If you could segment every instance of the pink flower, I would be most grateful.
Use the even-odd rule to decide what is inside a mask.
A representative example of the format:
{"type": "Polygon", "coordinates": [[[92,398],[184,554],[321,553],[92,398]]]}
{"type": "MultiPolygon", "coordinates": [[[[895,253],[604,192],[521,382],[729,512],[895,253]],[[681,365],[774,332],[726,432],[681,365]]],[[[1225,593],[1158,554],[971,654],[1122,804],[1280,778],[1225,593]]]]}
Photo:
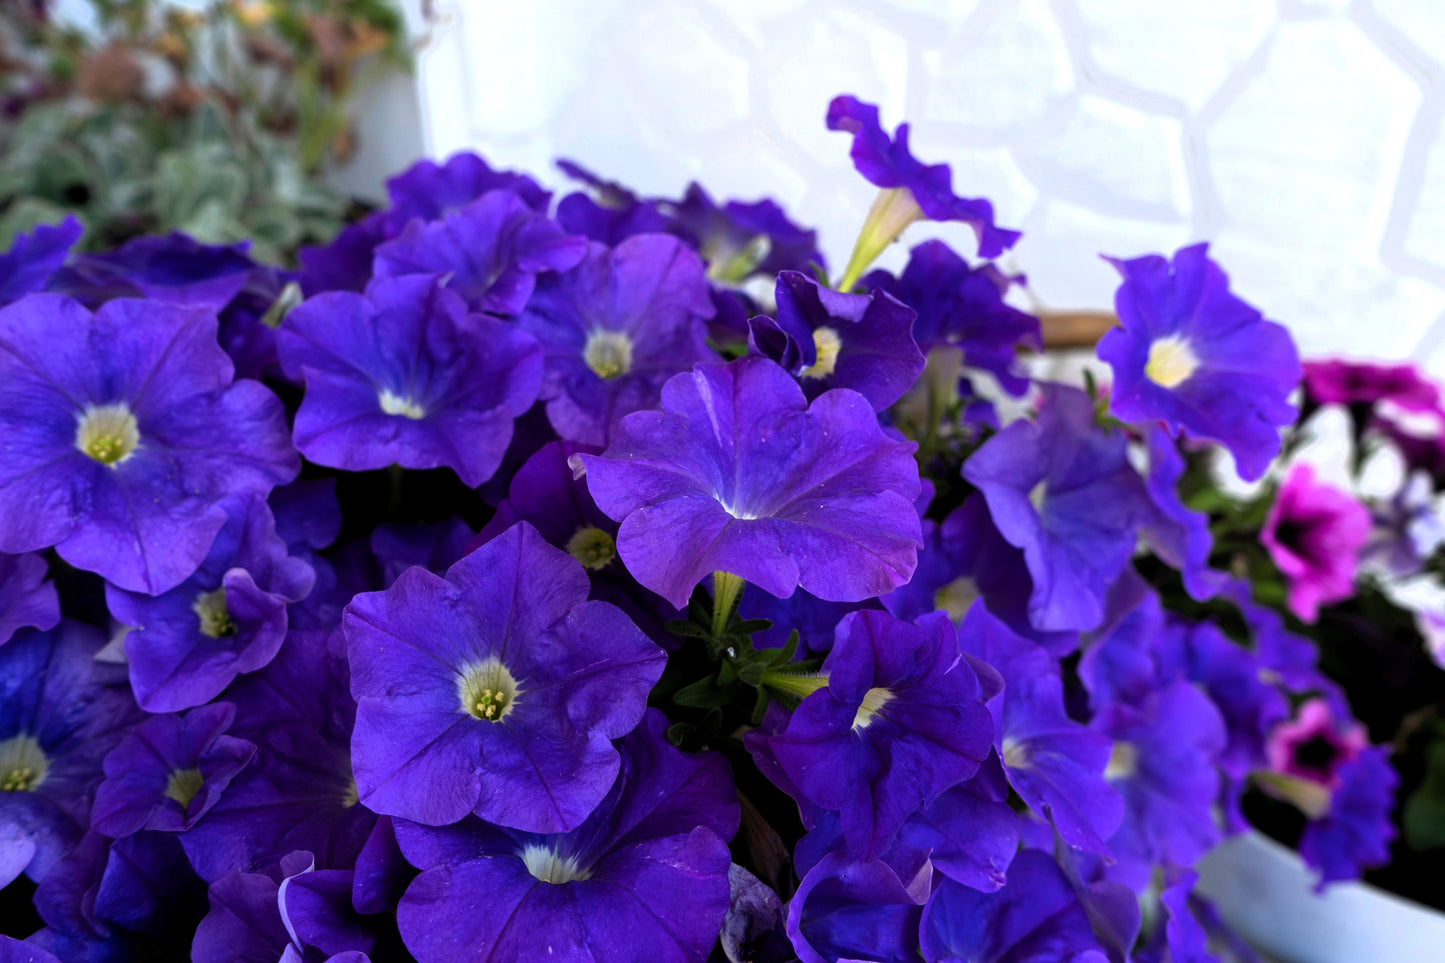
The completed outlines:
{"type": "Polygon", "coordinates": [[[1409,411],[1429,411],[1436,408],[1440,399],[1439,389],[1411,363],[1369,363],[1331,359],[1304,362],[1303,379],[1305,390],[1314,400],[1322,404],[1371,404],[1388,400],[1409,411]]]}
{"type": "Polygon", "coordinates": [[[1286,479],[1259,536],[1288,585],[1287,607],[1303,621],[1314,623],[1321,605],[1352,597],[1360,551],[1371,529],[1369,511],[1346,492],[1316,481],[1311,467],[1302,463],[1295,466],[1286,479]]]}

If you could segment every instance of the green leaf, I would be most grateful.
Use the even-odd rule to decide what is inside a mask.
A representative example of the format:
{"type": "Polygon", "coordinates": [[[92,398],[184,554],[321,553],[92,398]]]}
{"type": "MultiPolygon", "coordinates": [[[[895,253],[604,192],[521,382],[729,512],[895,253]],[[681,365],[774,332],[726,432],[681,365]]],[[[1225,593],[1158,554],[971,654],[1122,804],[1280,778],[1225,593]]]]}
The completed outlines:
{"type": "Polygon", "coordinates": [[[1403,812],[1403,825],[1406,841],[1413,850],[1425,850],[1445,846],[1445,736],[1437,739],[1429,746],[1425,779],[1421,785],[1406,801],[1403,812]]]}
{"type": "Polygon", "coordinates": [[[666,630],[672,634],[687,638],[706,638],[710,635],[706,630],[694,622],[686,620],[671,620],[665,623],[666,630]]]}
{"type": "Polygon", "coordinates": [[[718,708],[731,702],[731,691],[717,687],[715,678],[710,676],[681,688],[673,694],[672,701],[679,706],[705,709],[718,708]]]}

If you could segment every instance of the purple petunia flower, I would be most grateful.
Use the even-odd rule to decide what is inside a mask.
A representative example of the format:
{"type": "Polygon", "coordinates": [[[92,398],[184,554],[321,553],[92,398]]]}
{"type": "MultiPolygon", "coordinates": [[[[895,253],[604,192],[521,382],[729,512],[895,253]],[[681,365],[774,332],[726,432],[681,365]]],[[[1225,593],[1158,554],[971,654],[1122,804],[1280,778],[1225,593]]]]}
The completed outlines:
{"type": "Polygon", "coordinates": [[[12,555],[0,554],[0,645],[4,644],[22,628],[31,627],[43,630],[54,628],[60,621],[60,603],[55,584],[47,579],[49,567],[43,556],[36,554],[12,555]]]}
{"type": "Polygon", "coordinates": [[[132,627],[124,642],[132,687],[141,706],[151,712],[172,712],[198,706],[216,697],[240,674],[257,671],[272,661],[287,634],[287,604],[307,596],[314,582],[314,570],[304,560],[288,557],[286,546],[276,534],[272,513],[261,495],[246,493],[222,501],[227,519],[200,568],[180,586],[154,597],[107,587],[107,605],[115,620],[132,627]]]}
{"type": "Polygon", "coordinates": [[[1113,750],[1110,739],[1070,719],[1065,711],[1063,685],[1056,660],[1039,646],[1014,634],[980,604],[971,607],[958,632],[962,651],[984,660],[1003,675],[1004,691],[988,703],[995,723],[995,743],[1009,781],[1026,805],[1054,827],[1066,844],[1100,854],[1109,853],[1104,840],[1113,834],[1123,816],[1123,801],[1102,776],[1113,750]]]}
{"type": "Polygon", "coordinates": [[[494,474],[513,435],[513,421],[535,402],[543,374],[541,352],[534,338],[501,321],[467,314],[465,303],[431,276],[377,279],[363,295],[335,291],[307,300],[288,315],[277,337],[281,360],[288,377],[306,382],[306,393],[296,417],[295,439],[305,457],[320,464],[356,471],[383,468],[394,463],[417,469],[451,467],[467,486],[477,487],[494,474]]]}
{"type": "Polygon", "coordinates": [[[702,365],[669,381],[662,391],[662,411],[636,412],[621,421],[614,441],[602,456],[578,455],[599,508],[621,523],[617,544],[623,562],[639,582],[681,608],[696,584],[711,571],[727,571],[781,598],[800,586],[825,601],[857,601],[893,590],[912,576],[920,539],[919,520],[912,503],[920,491],[913,444],[893,440],[881,431],[871,405],[860,394],[839,388],[825,393],[809,405],[795,380],[771,360],[751,356],[725,365],[702,365]]]}
{"type": "Polygon", "coordinates": [[[252,743],[225,734],[235,719],[235,705],[223,702],[198,707],[185,715],[154,715],[138,726],[107,755],[104,764],[106,778],[97,789],[90,822],[95,829],[111,837],[125,837],[145,829],[172,832],[185,832],[210,809],[236,775],[250,763],[257,749],[252,743]]]}
{"type": "Polygon", "coordinates": [[[270,873],[294,850],[307,850],[321,869],[351,869],[376,825],[377,816],[358,803],[349,747],[356,707],[348,689],[348,668],[339,631],[328,639],[326,632],[292,630],[276,659],[259,672],[239,678],[226,694],[237,710],[229,735],[256,745],[255,760],[235,776],[212,808],[178,837],[194,870],[209,883],[232,871],[270,873]]]}
{"type": "Polygon", "coordinates": [[[648,693],[661,674],[665,656],[615,605],[587,599],[590,584],[580,563],[549,545],[531,525],[522,522],[453,565],[444,579],[418,568],[407,570],[387,592],[359,594],[348,607],[344,621],[358,706],[352,756],[360,798],[370,809],[430,825],[452,824],[471,812],[498,824],[535,832],[564,832],[580,824],[608,791],[618,771],[618,756],[610,741],[629,732],[641,718],[648,693]]]}
{"type": "Polygon", "coordinates": [[[729,905],[729,855],[727,843],[738,827],[739,808],[725,761],[715,753],[689,756],[664,740],[665,717],[651,709],[634,732],[620,742],[620,775],[589,817],[569,833],[543,835],[505,830],[473,818],[437,829],[398,820],[397,839],[408,860],[423,870],[402,898],[397,918],[406,946],[421,963],[526,959],[605,963],[630,963],[641,958],[662,963],[688,963],[708,956],[729,905]]]}
{"type": "Polygon", "coordinates": [[[848,388],[860,392],[881,413],[898,400],[917,380],[924,369],[924,358],[910,332],[915,313],[884,291],[873,294],[848,294],[830,290],[800,272],[786,271],[779,274],[776,283],[777,320],[760,315],[750,321],[750,346],[754,353],[765,354],[799,377],[805,393],[811,400],[829,388],[848,388]]]}
{"type": "Polygon", "coordinates": [[[440,164],[428,159],[420,160],[402,173],[387,180],[387,188],[392,204],[389,216],[398,228],[414,217],[429,221],[441,218],[493,190],[506,190],[515,193],[532,209],[545,212],[552,196],[527,175],[492,168],[483,157],[471,152],[460,152],[440,164]]]}
{"type": "Polygon", "coordinates": [[[29,941],[21,941],[0,933],[0,963],[63,963],[59,959],[47,950],[29,941]]]}
{"type": "Polygon", "coordinates": [[[808,271],[811,265],[823,266],[825,261],[817,245],[817,232],[794,224],[776,203],[767,199],[755,202],[728,201],[719,206],[697,183],[690,183],[680,201],[663,203],[661,207],[674,218],[671,231],[687,240],[707,263],[709,279],[725,283],[739,283],[754,275],[774,276],[785,270],[808,271]]]}
{"type": "Polygon", "coordinates": [[[49,632],[25,630],[0,649],[0,839],[5,840],[6,857],[0,857],[0,876],[24,872],[33,880],[40,881],[88,828],[92,796],[102,777],[102,760],[141,716],[123,683],[123,672],[93,660],[104,643],[97,629],[65,620],[49,632]]]}
{"type": "Polygon", "coordinates": [[[1286,478],[1260,532],[1260,538],[1288,586],[1287,608],[1302,620],[1311,624],[1317,619],[1320,606],[1352,597],[1354,593],[1354,580],[1361,550],[1370,533],[1371,521],[1368,510],[1346,492],[1315,480],[1312,468],[1306,463],[1297,463],[1286,478]]]}
{"type": "Polygon", "coordinates": [[[1023,278],[1006,275],[991,263],[972,267],[941,240],[929,240],[913,248],[907,266],[896,279],[885,271],[870,272],[861,283],[870,289],[885,291],[919,313],[913,327],[913,337],[925,354],[942,345],[953,345],[962,350],[962,363],[969,368],[990,372],[1004,390],[1017,397],[1025,394],[1031,381],[1019,358],[1019,349],[1043,350],[1039,319],[1004,302],[1004,295],[1012,284],[1021,283],[1023,278]]]}
{"type": "Polygon", "coordinates": [[[1437,503],[1430,478],[1421,470],[1409,474],[1391,499],[1371,507],[1372,529],[1360,553],[1361,566],[1396,578],[1419,574],[1435,553],[1445,546],[1445,517],[1437,503]]]}
{"type": "Polygon", "coordinates": [[[1216,761],[1226,744],[1225,726],[1217,707],[1193,685],[1182,680],[1155,690],[1140,702],[1115,702],[1100,708],[1090,725],[1116,742],[1104,776],[1125,799],[1125,816],[1120,828],[1107,842],[1119,862],[1109,869],[1109,876],[1137,890],[1145,884],[1153,867],[1160,863],[1189,867],[1222,837],[1211,810],[1220,787],[1216,761]]]}
{"type": "Polygon", "coordinates": [[[375,248],[398,233],[407,221],[391,224],[396,219],[389,211],[377,211],[352,224],[345,225],[330,242],[323,246],[305,246],[298,251],[301,290],[308,297],[331,291],[362,292],[371,280],[375,248]]]}
{"type": "Polygon", "coordinates": [[[490,191],[503,190],[517,194],[533,211],[546,212],[551,196],[530,177],[515,172],[494,170],[477,154],[460,153],[441,164],[425,159],[386,182],[393,207],[370,214],[359,222],[346,226],[328,246],[303,247],[299,253],[302,289],[309,297],[327,291],[363,291],[371,279],[375,247],[400,234],[412,220],[434,221],[456,211],[490,191]]]}
{"type": "Polygon", "coordinates": [[[827,684],[802,700],[783,730],[769,739],[769,749],[802,801],[840,813],[849,852],[858,859],[875,859],[885,850],[906,819],[949,788],[973,776],[993,743],[993,723],[981,701],[978,676],[960,655],[955,629],[944,613],[936,613],[911,624],[879,611],[861,611],[846,616],[839,624],[833,646],[821,669],[827,684]]]}
{"type": "Polygon", "coordinates": [[[35,936],[66,961],[120,961],[165,952],[158,944],[175,931],[186,932],[193,923],[193,896],[200,887],[187,865],[174,835],[142,832],[115,842],[91,831],[53,868],[36,889],[33,904],[48,928],[35,936]]]}
{"type": "Polygon", "coordinates": [[[307,961],[343,963],[364,963],[376,940],[373,924],[362,919],[349,905],[353,873],[348,870],[316,870],[311,853],[299,850],[286,856],[271,874],[232,872],[209,885],[210,911],[196,928],[192,946],[193,963],[303,963],[307,961]]]}
{"type": "Polygon", "coordinates": [[[1028,604],[1029,620],[1037,630],[1094,630],[1103,620],[1108,589],[1128,563],[1137,542],[1136,526],[1150,518],[1153,509],[1141,479],[1127,459],[1127,439],[1120,432],[1107,432],[1096,425],[1093,404],[1083,391],[1061,385],[1045,385],[1036,421],[1018,420],[987,441],[963,466],[964,479],[981,489],[1002,538],[1023,551],[1034,586],[1028,604]]]}
{"type": "Polygon", "coordinates": [[[1043,851],[1025,850],[1019,853],[1009,870],[1007,886],[995,893],[983,894],[951,881],[944,881],[935,890],[924,911],[921,926],[921,956],[929,963],[1107,963],[1108,958],[1095,937],[1088,913],[1058,863],[1043,851]]]}
{"type": "Polygon", "coordinates": [[[38,225],[28,234],[21,234],[16,237],[9,251],[0,256],[0,305],[4,305],[28,294],[44,290],[55,274],[60,270],[73,246],[80,238],[84,229],[80,221],[73,216],[68,216],[58,225],[38,225]]]}
{"type": "Polygon", "coordinates": [[[253,381],[232,382],[232,364],[216,342],[216,318],[203,310],[137,300],[111,301],[93,315],[71,299],[37,293],[0,310],[0,551],[16,553],[54,546],[62,558],[128,591],[159,593],[178,585],[199,566],[226,517],[218,503],[224,494],[251,490],[263,494],[296,475],[300,463],[289,442],[281,403],[265,386],[253,381]]]}
{"type": "Polygon", "coordinates": [[[555,221],[529,208],[517,194],[498,189],[435,222],[412,221],[400,235],[376,248],[374,271],[377,278],[417,274],[448,275],[446,286],[464,298],[471,310],[506,316],[515,315],[525,306],[534,289],[537,274],[547,271],[565,271],[575,266],[586,253],[587,243],[584,237],[567,234],[555,221]]]}
{"type": "Polygon", "coordinates": [[[586,444],[605,445],[620,418],[630,412],[656,406],[663,384],[676,373],[718,357],[707,346],[705,320],[714,314],[700,259],[677,239],[661,235],[642,235],[626,239],[613,250],[594,242],[588,245],[586,257],[574,270],[544,278],[516,325],[542,342],[546,357],[546,375],[543,390],[549,421],[562,438],[586,444]]]}
{"type": "MultiPolygon", "coordinates": [[[[1009,786],[996,753],[991,753],[973,777],[939,794],[932,802],[906,819],[893,843],[878,856],[903,880],[914,881],[925,867],[979,891],[993,891],[1004,885],[1008,868],[1020,845],[1020,817],[1008,804],[1009,786]]],[[[838,812],[822,812],[816,820],[817,824],[797,845],[794,858],[795,871],[802,876],[830,853],[848,849],[838,812]]]]}
{"type": "Polygon", "coordinates": [[[202,244],[184,234],[174,232],[164,236],[138,236],[111,252],[79,254],[52,284],[51,290],[72,296],[94,308],[113,298],[138,297],[178,304],[205,307],[220,313],[246,286],[259,267],[246,253],[247,243],[219,247],[202,244]]]}
{"type": "Polygon", "coordinates": [[[951,171],[947,164],[926,165],[912,156],[908,142],[909,124],[900,124],[891,140],[880,124],[878,108],[845,94],[831,101],[827,115],[827,129],[853,134],[851,154],[856,170],[882,191],[870,212],[844,278],[850,282],[839,285],[840,290],[850,290],[852,281],[914,220],[961,221],[970,225],[978,236],[980,257],[993,258],[1013,245],[1020,233],[994,226],[992,205],[986,200],[962,198],[953,193],[951,171]]]}
{"type": "Polygon", "coordinates": [[[1307,864],[1320,873],[1320,888],[1332,881],[1358,878],[1364,869],[1384,865],[1390,861],[1390,845],[1396,834],[1393,816],[1399,777],[1389,762],[1390,746],[1365,748],[1353,759],[1340,766],[1335,773],[1339,786],[1331,793],[1328,809],[1306,825],[1299,842],[1300,854],[1307,864]]]}
{"type": "Polygon", "coordinates": [[[1125,278],[1115,297],[1121,327],[1110,330],[1098,344],[1097,355],[1112,366],[1115,381],[1110,395],[1110,412],[1128,423],[1161,421],[1171,430],[1218,442],[1233,454],[1242,478],[1258,480],[1280,449],[1279,427],[1293,423],[1297,411],[1287,400],[1301,376],[1297,350],[1287,331],[1230,292],[1226,275],[1207,255],[1206,243],[1180,249],[1171,262],[1155,255],[1125,261],[1109,259],[1125,278]]]}
{"type": "Polygon", "coordinates": [[[556,214],[558,222],[569,232],[583,235],[592,240],[614,247],[632,235],[648,233],[668,233],[675,227],[674,222],[660,210],[658,202],[639,198],[634,192],[620,184],[606,180],[575,163],[567,160],[558,160],[555,165],[569,177],[586,184],[590,192],[579,191],[569,194],[558,203],[556,214]]]}
{"type": "Polygon", "coordinates": [[[1220,591],[1228,577],[1225,573],[1209,569],[1208,564],[1213,544],[1207,513],[1191,509],[1183,503],[1178,493],[1177,485],[1185,470],[1185,462],[1175,443],[1164,429],[1156,425],[1150,428],[1147,435],[1149,462],[1146,486],[1155,511],[1141,526],[1140,534],[1158,556],[1179,572],[1187,593],[1197,601],[1207,601],[1220,591]]]}
{"type": "MultiPolygon", "coordinates": [[[[495,514],[467,549],[471,550],[497,537],[521,520],[530,523],[553,546],[564,550],[584,566],[592,584],[592,597],[619,606],[653,642],[665,648],[676,648],[680,639],[664,629],[667,621],[684,617],[680,610],[638,584],[617,557],[616,542],[618,524],[598,509],[583,478],[575,477],[568,460],[578,452],[597,453],[599,449],[561,440],[544,445],[523,464],[512,479],[509,497],[498,506],[495,514]]],[[[827,626],[829,640],[837,618],[827,626]]]]}
{"type": "Polygon", "coordinates": [[[832,963],[845,960],[883,961],[887,963],[909,963],[918,959],[919,925],[929,880],[901,880],[894,868],[881,859],[854,863],[844,851],[831,852],[806,872],[789,903],[785,929],[802,963],[832,963]]]}

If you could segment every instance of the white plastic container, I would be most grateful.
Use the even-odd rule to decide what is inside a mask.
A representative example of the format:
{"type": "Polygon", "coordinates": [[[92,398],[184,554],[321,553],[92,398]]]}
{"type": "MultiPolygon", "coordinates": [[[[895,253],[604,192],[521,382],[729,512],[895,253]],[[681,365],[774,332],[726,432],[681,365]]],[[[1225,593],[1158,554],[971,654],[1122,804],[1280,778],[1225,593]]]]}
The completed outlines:
{"type": "Polygon", "coordinates": [[[1284,963],[1445,963],[1445,915],[1356,881],[1335,884],[1316,894],[1314,877],[1295,852],[1252,830],[1225,842],[1200,862],[1198,891],[1216,904],[1223,919],[1247,941],[1284,963]]]}

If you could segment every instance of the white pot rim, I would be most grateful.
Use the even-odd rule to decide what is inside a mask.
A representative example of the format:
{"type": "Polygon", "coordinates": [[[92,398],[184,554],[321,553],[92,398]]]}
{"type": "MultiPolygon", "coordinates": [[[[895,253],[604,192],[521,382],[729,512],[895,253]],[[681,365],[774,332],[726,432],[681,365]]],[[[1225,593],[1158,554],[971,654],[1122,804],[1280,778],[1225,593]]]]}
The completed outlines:
{"type": "Polygon", "coordinates": [[[1222,843],[1200,862],[1198,891],[1216,904],[1224,921],[1253,945],[1289,963],[1438,963],[1445,958],[1445,914],[1360,882],[1335,883],[1318,894],[1315,890],[1316,877],[1295,852],[1251,829],[1222,843]]]}

